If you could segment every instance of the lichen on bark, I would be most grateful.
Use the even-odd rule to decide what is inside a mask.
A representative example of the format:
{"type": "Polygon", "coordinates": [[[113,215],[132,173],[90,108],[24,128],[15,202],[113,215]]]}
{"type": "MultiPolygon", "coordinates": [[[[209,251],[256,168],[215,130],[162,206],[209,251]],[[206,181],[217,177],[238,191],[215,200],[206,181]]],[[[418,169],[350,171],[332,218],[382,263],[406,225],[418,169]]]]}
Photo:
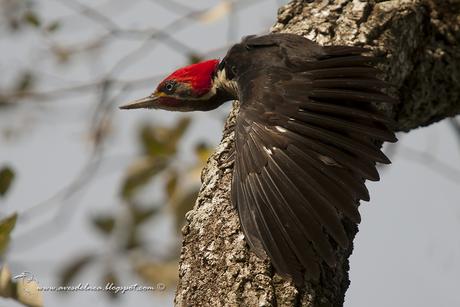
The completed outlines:
{"type": "MultiPolygon", "coordinates": [[[[368,47],[374,55],[382,58],[381,68],[385,79],[395,86],[391,94],[399,97],[401,104],[389,111],[397,123],[396,130],[408,131],[460,113],[460,1],[397,0],[389,1],[325,0],[320,1],[293,1],[279,10],[277,23],[271,28],[272,32],[285,32],[299,34],[324,45],[346,44],[368,47]]],[[[232,168],[227,159],[233,145],[233,125],[238,109],[235,103],[226,124],[222,141],[210,159],[202,174],[202,187],[194,209],[186,214],[186,224],[182,231],[184,236],[179,271],[179,282],[175,299],[176,306],[341,306],[349,284],[348,273],[348,259],[353,247],[346,250],[336,250],[342,263],[333,270],[324,266],[321,284],[307,284],[301,289],[296,289],[293,284],[275,274],[268,261],[257,258],[248,248],[240,228],[237,215],[230,201],[230,188],[232,168]]],[[[350,238],[354,238],[358,227],[345,220],[347,232],[350,238]]]]}

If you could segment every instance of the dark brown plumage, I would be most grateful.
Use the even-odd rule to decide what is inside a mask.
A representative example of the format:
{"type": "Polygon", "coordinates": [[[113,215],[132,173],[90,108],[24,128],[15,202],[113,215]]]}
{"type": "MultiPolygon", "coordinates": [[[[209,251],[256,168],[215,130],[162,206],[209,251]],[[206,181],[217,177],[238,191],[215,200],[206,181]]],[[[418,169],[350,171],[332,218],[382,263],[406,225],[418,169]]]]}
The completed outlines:
{"type": "Polygon", "coordinates": [[[330,238],[343,247],[347,247],[349,243],[341,220],[344,215],[359,224],[360,218],[357,205],[360,199],[369,200],[368,192],[364,184],[365,179],[379,180],[375,162],[390,163],[374,141],[396,141],[394,134],[387,126],[390,121],[375,108],[373,103],[396,103],[394,99],[382,93],[385,83],[377,78],[378,70],[371,66],[374,59],[360,54],[367,50],[356,47],[321,47],[299,36],[280,34],[247,39],[231,49],[223,61],[228,69],[233,66],[234,78],[238,85],[241,104],[235,130],[235,166],[232,187],[232,201],[238,210],[243,230],[250,246],[261,257],[267,254],[278,272],[292,277],[297,284],[302,284],[305,276],[310,279],[319,280],[319,264],[323,260],[331,266],[335,266],[336,261],[330,238]],[[239,58],[253,60],[249,64],[239,58]]]}

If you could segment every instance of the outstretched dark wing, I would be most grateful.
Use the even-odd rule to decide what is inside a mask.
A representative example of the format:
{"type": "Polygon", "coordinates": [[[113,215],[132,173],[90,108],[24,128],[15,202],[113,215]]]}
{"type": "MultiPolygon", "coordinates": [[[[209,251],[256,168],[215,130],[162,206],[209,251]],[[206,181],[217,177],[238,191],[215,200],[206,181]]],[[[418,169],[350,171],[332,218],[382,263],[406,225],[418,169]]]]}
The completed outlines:
{"type": "MultiPolygon", "coordinates": [[[[341,219],[344,215],[357,223],[361,222],[358,207],[359,200],[369,200],[368,192],[364,184],[365,180],[379,180],[375,162],[390,163],[375,141],[396,141],[394,134],[387,128],[388,120],[376,110],[372,103],[391,103],[396,102],[380,91],[386,85],[375,76],[379,72],[369,64],[371,59],[358,54],[362,49],[351,47],[324,47],[320,56],[305,59],[305,66],[300,62],[290,67],[275,66],[255,68],[234,75],[239,87],[240,111],[236,122],[235,149],[236,156],[232,187],[232,200],[238,211],[243,231],[251,248],[262,258],[266,252],[279,274],[291,276],[298,285],[303,283],[305,275],[314,280],[319,278],[319,264],[323,261],[333,267],[336,261],[330,239],[344,248],[349,244],[341,219]]],[[[250,53],[251,49],[247,47],[245,52],[250,53]]]]}

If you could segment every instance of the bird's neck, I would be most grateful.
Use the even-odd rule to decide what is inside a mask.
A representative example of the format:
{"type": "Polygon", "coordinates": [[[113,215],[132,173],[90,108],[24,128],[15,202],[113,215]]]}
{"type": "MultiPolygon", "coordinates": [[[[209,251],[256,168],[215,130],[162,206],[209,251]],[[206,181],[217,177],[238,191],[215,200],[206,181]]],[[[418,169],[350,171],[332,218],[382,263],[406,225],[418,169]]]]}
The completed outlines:
{"type": "Polygon", "coordinates": [[[207,111],[212,110],[217,108],[224,103],[231,100],[236,99],[231,95],[227,91],[220,88],[216,88],[214,94],[205,99],[197,99],[189,101],[186,104],[188,109],[182,111],[207,111]]]}
{"type": "Polygon", "coordinates": [[[206,111],[214,109],[218,107],[224,103],[228,101],[238,99],[238,91],[237,84],[235,80],[229,80],[225,71],[225,68],[221,68],[223,69],[216,70],[212,78],[212,88],[208,92],[208,93],[196,99],[191,100],[186,103],[187,108],[182,111],[206,111]]]}
{"type": "Polygon", "coordinates": [[[219,89],[227,93],[231,98],[232,99],[238,99],[238,89],[237,84],[235,80],[231,80],[227,78],[225,67],[221,69],[216,71],[213,81],[213,87],[217,90],[219,89]]]}

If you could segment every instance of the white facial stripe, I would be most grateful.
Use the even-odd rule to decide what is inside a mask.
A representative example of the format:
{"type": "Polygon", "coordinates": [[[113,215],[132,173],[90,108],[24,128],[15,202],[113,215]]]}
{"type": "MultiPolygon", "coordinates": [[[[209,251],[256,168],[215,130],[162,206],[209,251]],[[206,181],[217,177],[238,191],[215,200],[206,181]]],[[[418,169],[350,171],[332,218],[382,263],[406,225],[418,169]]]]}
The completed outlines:
{"type": "Polygon", "coordinates": [[[206,94],[199,97],[192,99],[195,100],[206,100],[210,98],[216,94],[216,88],[214,84],[213,85],[211,88],[206,94]]]}
{"type": "Polygon", "coordinates": [[[227,79],[226,74],[225,67],[224,69],[217,71],[216,78],[215,76],[213,87],[217,88],[221,88],[232,94],[235,97],[239,96],[238,95],[238,89],[236,81],[227,79]]]}

